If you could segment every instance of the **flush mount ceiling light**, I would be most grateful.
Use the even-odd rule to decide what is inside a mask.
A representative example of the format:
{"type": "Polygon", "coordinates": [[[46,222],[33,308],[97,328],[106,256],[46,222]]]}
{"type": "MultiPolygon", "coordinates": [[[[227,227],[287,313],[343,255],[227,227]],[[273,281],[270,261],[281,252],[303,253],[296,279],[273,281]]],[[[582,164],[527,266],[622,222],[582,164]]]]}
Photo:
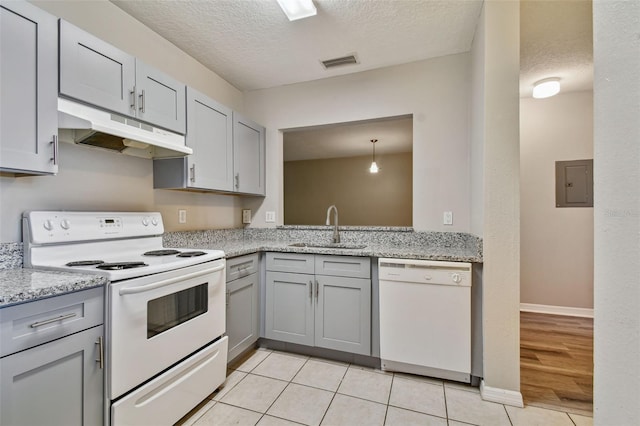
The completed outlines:
{"type": "Polygon", "coordinates": [[[553,96],[559,93],[560,89],[560,79],[555,77],[541,80],[535,83],[534,82],[533,94],[533,98],[539,99],[553,96]]]}
{"type": "Polygon", "coordinates": [[[292,21],[309,17],[316,15],[317,13],[316,7],[314,5],[312,0],[277,0],[279,5],[286,15],[290,21],[292,21]]]}
{"type": "Polygon", "coordinates": [[[379,169],[379,168],[376,163],[375,158],[375,143],[379,140],[375,139],[372,139],[371,142],[373,145],[373,153],[371,167],[370,165],[369,172],[372,173],[378,173],[379,169]]]}

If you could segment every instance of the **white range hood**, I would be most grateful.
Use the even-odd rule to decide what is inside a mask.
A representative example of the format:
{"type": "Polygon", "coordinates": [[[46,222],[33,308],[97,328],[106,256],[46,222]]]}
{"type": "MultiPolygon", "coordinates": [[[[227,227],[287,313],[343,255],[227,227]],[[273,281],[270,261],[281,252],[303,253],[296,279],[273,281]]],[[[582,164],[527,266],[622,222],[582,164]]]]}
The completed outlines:
{"type": "Polygon", "coordinates": [[[192,149],[186,146],[184,135],[179,134],[152,126],[134,119],[105,111],[64,98],[58,98],[58,117],[59,141],[88,145],[139,157],[148,158],[163,158],[182,157],[193,153],[192,149]]]}

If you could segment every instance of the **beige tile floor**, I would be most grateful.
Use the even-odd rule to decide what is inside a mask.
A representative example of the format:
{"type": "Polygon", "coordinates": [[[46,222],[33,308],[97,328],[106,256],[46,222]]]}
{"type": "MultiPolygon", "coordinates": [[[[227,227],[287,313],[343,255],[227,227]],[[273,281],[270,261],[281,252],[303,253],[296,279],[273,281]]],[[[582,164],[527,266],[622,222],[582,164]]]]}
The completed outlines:
{"type": "Polygon", "coordinates": [[[399,373],[389,373],[353,365],[281,352],[258,349],[230,369],[225,384],[178,423],[184,426],[231,425],[285,426],[290,425],[335,425],[356,426],[393,425],[402,426],[415,425],[462,426],[466,425],[561,426],[593,426],[593,418],[534,407],[519,408],[483,401],[477,389],[466,385],[399,373]]]}

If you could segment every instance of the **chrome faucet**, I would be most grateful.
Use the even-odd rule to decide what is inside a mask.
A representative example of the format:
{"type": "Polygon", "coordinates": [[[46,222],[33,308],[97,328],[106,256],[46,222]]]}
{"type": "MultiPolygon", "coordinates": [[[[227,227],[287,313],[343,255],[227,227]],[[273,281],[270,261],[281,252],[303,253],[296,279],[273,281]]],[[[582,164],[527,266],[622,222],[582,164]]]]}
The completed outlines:
{"type": "Polygon", "coordinates": [[[334,211],[334,230],[332,240],[333,243],[340,243],[340,238],[338,228],[338,210],[336,206],[335,205],[331,205],[328,209],[327,211],[326,224],[328,227],[330,224],[330,215],[332,208],[334,211]]]}

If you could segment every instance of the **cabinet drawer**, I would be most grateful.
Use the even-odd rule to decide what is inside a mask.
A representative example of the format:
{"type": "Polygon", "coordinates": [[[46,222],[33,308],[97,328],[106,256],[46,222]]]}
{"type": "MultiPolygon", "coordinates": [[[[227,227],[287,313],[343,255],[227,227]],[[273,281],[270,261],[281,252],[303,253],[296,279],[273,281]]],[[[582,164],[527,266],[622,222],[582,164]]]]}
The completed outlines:
{"type": "Polygon", "coordinates": [[[258,254],[253,254],[229,259],[227,259],[226,266],[226,282],[230,282],[239,278],[245,277],[258,271],[258,254]]]}
{"type": "Polygon", "coordinates": [[[370,258],[366,257],[338,256],[324,255],[315,255],[315,275],[323,275],[358,278],[370,278],[370,258]]]}
{"type": "Polygon", "coordinates": [[[9,307],[0,310],[0,356],[4,356],[42,344],[98,325],[103,324],[103,286],[91,289],[9,307]]]}
{"type": "Polygon", "coordinates": [[[288,272],[310,274],[314,273],[314,254],[285,253],[269,252],[266,257],[266,267],[267,271],[288,272]]]}

